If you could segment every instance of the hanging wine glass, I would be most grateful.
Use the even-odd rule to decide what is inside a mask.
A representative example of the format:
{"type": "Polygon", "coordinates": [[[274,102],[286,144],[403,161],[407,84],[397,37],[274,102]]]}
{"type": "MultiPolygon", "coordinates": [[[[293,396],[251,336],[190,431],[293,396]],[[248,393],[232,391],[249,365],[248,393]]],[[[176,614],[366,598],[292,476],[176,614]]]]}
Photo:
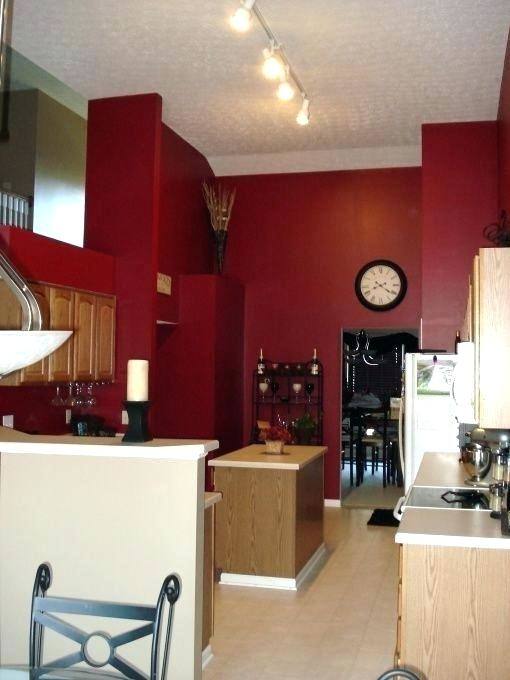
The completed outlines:
{"type": "Polygon", "coordinates": [[[73,393],[73,383],[69,381],[68,386],[68,394],[66,399],[64,403],[65,403],[66,406],[73,407],[76,405],[76,400],[73,393]]]}
{"type": "Polygon", "coordinates": [[[301,392],[302,388],[302,384],[297,382],[292,384],[292,389],[295,395],[295,401],[298,402],[299,396],[299,395],[301,392]]]}
{"type": "Polygon", "coordinates": [[[264,381],[265,382],[260,382],[258,385],[259,390],[262,396],[261,398],[263,402],[265,399],[265,395],[269,387],[268,383],[264,381]]]}
{"type": "Polygon", "coordinates": [[[95,406],[97,404],[97,400],[95,396],[93,396],[93,383],[88,383],[86,388],[87,392],[87,397],[85,401],[85,406],[90,408],[91,407],[95,406]]]}
{"type": "Polygon", "coordinates": [[[56,386],[56,395],[52,398],[51,403],[52,405],[57,407],[62,406],[66,403],[65,402],[60,393],[60,386],[56,386]]]}
{"type": "Polygon", "coordinates": [[[308,401],[310,404],[311,400],[311,396],[314,390],[314,383],[308,382],[310,383],[306,383],[305,388],[305,390],[308,396],[308,401]]]}

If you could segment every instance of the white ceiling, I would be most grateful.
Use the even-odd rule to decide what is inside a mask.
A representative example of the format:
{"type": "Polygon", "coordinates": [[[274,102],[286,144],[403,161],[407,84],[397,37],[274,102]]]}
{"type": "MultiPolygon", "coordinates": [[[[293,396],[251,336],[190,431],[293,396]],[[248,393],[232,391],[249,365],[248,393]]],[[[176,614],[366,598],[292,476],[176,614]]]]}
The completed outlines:
{"type": "Polygon", "coordinates": [[[14,0],[13,47],[88,99],[155,91],[164,97],[164,121],[207,156],[218,174],[420,164],[420,131],[421,123],[496,119],[504,55],[510,20],[510,0],[258,0],[258,5],[281,42],[311,98],[312,123],[304,129],[294,123],[299,103],[281,103],[273,96],[274,85],[260,76],[261,51],[267,42],[258,24],[246,35],[235,34],[228,28],[227,17],[239,4],[234,0],[14,0]]]}

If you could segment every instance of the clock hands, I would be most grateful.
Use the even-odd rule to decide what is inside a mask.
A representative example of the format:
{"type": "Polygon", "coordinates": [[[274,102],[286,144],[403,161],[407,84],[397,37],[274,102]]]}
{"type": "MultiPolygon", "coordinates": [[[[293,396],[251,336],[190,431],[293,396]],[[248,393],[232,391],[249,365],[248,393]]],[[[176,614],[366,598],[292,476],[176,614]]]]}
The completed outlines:
{"type": "Polygon", "coordinates": [[[383,285],[380,283],[376,281],[376,285],[374,288],[375,290],[375,287],[379,287],[386,291],[387,293],[392,294],[392,291],[391,291],[383,285]]]}

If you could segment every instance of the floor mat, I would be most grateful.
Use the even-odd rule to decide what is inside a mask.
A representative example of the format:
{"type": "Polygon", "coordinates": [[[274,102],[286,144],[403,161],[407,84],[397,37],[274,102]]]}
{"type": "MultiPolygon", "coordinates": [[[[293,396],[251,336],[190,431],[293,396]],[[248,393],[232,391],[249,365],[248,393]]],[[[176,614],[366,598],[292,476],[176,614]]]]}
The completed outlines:
{"type": "Polygon", "coordinates": [[[378,526],[382,526],[399,527],[399,521],[394,518],[393,514],[393,510],[387,509],[375,509],[367,523],[367,525],[378,526]]]}

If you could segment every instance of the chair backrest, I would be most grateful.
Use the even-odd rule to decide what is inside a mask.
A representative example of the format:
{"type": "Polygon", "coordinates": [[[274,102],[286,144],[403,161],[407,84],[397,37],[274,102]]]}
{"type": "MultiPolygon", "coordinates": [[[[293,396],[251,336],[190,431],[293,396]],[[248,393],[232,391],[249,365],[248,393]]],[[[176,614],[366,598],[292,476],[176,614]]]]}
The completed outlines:
{"type": "Polygon", "coordinates": [[[167,576],[162,584],[156,605],[146,606],[48,596],[46,594],[51,584],[52,576],[49,564],[45,563],[38,566],[32,596],[29,660],[30,666],[35,669],[34,674],[35,678],[41,676],[50,668],[67,668],[83,661],[95,669],[110,665],[130,680],[165,680],[169,653],[174,606],[180,595],[181,587],[179,578],[174,574],[167,576]],[[90,633],[84,631],[55,615],[57,613],[139,621],[142,625],[134,629],[112,636],[101,631],[90,633]],[[140,670],[117,653],[118,648],[146,636],[152,636],[151,653],[150,676],[140,670]],[[79,648],[75,652],[54,660],[44,665],[42,660],[43,654],[43,633],[45,627],[79,644],[79,648]],[[160,657],[160,640],[166,602],[169,608],[162,661],[160,657]],[[92,648],[99,643],[105,649],[102,658],[94,658],[92,648]],[[161,665],[162,669],[160,676],[157,672],[161,665]]]}

